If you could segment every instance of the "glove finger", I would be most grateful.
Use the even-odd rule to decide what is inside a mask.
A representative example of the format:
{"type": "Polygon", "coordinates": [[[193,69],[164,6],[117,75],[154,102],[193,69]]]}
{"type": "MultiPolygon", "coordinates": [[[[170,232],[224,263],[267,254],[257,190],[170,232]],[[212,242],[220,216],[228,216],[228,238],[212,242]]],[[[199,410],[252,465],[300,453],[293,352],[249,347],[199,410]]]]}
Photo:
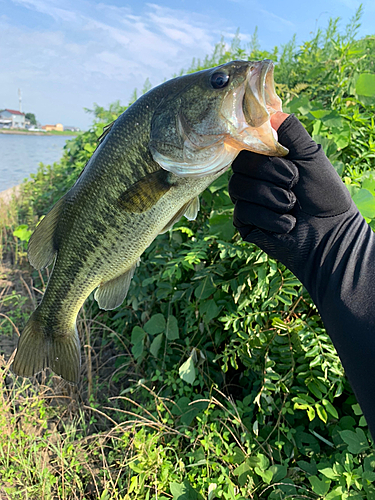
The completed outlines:
{"type": "Polygon", "coordinates": [[[234,173],[242,174],[252,179],[263,180],[287,189],[291,189],[297,182],[299,177],[299,173],[297,167],[290,161],[281,158],[273,157],[269,157],[248,151],[241,151],[232,164],[232,169],[234,173]]]}
{"type": "Polygon", "coordinates": [[[332,216],[342,213],[348,210],[351,205],[351,198],[349,193],[336,171],[326,156],[321,146],[315,143],[299,121],[294,115],[290,115],[282,124],[278,130],[279,142],[289,149],[288,160],[283,161],[293,160],[299,171],[299,180],[294,189],[302,210],[310,215],[323,217],[332,216]]]}
{"type": "Polygon", "coordinates": [[[233,223],[239,230],[243,239],[254,227],[256,227],[269,232],[283,234],[288,233],[295,227],[296,219],[290,214],[278,214],[268,208],[260,206],[241,200],[236,202],[234,209],[233,223]]]}
{"type": "Polygon", "coordinates": [[[265,207],[278,213],[287,213],[292,209],[296,202],[296,197],[293,192],[265,181],[260,181],[257,179],[250,179],[246,176],[234,173],[229,182],[229,193],[233,202],[241,200],[265,207]]]}

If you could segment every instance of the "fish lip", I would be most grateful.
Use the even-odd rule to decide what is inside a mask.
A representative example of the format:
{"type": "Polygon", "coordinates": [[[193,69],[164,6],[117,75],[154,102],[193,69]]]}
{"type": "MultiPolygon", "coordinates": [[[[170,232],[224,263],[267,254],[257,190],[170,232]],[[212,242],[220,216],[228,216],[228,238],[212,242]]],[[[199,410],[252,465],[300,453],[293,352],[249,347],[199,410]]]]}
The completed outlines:
{"type": "Polygon", "coordinates": [[[262,62],[265,63],[262,68],[262,74],[261,78],[263,90],[264,103],[267,109],[270,114],[274,114],[275,112],[282,111],[282,102],[280,98],[277,94],[275,89],[274,74],[274,70],[275,66],[272,60],[266,60],[262,62]]]}
{"type": "Polygon", "coordinates": [[[262,61],[252,62],[248,70],[247,79],[248,90],[243,97],[244,101],[244,109],[246,109],[246,100],[255,113],[255,118],[249,119],[254,123],[249,123],[251,126],[258,127],[268,120],[270,115],[282,110],[282,104],[281,99],[276,95],[274,80],[274,65],[273,61],[267,59],[262,61]]]}

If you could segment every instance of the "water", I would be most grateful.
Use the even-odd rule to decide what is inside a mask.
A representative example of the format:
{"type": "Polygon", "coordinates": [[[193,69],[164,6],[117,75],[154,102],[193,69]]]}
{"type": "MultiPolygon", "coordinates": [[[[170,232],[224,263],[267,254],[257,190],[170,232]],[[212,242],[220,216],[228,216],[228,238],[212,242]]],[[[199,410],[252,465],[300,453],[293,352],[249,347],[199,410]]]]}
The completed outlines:
{"type": "Polygon", "coordinates": [[[71,137],[54,135],[48,136],[40,136],[9,134],[0,134],[0,192],[19,184],[32,173],[36,173],[40,162],[47,164],[51,164],[61,159],[65,143],[71,137]]]}

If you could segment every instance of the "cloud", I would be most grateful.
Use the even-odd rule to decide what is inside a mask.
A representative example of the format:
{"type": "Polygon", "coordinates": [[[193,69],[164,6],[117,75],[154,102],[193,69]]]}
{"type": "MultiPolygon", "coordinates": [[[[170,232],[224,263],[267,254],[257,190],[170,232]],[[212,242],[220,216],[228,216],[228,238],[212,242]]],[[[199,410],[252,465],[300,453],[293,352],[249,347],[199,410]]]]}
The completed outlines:
{"type": "Polygon", "coordinates": [[[82,111],[83,107],[91,107],[94,101],[105,105],[119,98],[125,105],[129,100],[135,88],[142,88],[147,77],[155,85],[190,66],[193,57],[202,57],[211,53],[222,32],[226,35],[235,32],[224,19],[217,18],[213,24],[212,16],[198,14],[180,9],[167,8],[154,3],[140,4],[136,10],[105,3],[94,4],[85,0],[65,0],[63,4],[58,0],[12,0],[21,15],[14,19],[0,16],[0,30],[7,44],[0,44],[0,58],[3,67],[7,67],[6,76],[0,85],[1,106],[11,107],[10,100],[20,85],[24,90],[25,102],[27,98],[43,122],[63,121],[61,113],[72,115],[65,120],[70,123],[86,121],[86,126],[90,121],[82,111]],[[79,103],[80,109],[72,110],[73,102],[79,103]],[[59,109],[60,115],[53,118],[59,109]],[[66,97],[69,101],[62,103],[66,97]]]}
{"type": "Polygon", "coordinates": [[[74,11],[66,9],[60,7],[61,3],[53,0],[13,0],[14,3],[50,16],[57,20],[68,22],[77,22],[77,17],[74,11]]]}

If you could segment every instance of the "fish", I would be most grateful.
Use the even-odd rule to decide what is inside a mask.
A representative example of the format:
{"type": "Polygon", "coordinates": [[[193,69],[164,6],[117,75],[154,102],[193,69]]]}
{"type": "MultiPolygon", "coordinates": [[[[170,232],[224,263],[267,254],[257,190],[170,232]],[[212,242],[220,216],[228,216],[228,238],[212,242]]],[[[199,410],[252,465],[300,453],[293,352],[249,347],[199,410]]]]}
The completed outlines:
{"type": "Polygon", "coordinates": [[[80,342],[76,324],[77,314],[93,290],[100,309],[111,310],[122,305],[142,254],[158,235],[167,231],[184,215],[189,220],[195,219],[199,209],[199,194],[228,168],[242,149],[272,156],[284,156],[289,152],[277,140],[277,133],[271,128],[270,115],[283,109],[275,90],[273,61],[259,61],[234,61],[209,69],[171,79],[145,93],[111,124],[105,127],[96,149],[72,188],[58,201],[37,226],[29,241],[28,258],[31,265],[40,270],[53,263],[53,269],[42,300],[30,317],[20,337],[11,370],[18,376],[30,377],[48,367],[69,383],[78,383],[80,373],[80,342]]]}

